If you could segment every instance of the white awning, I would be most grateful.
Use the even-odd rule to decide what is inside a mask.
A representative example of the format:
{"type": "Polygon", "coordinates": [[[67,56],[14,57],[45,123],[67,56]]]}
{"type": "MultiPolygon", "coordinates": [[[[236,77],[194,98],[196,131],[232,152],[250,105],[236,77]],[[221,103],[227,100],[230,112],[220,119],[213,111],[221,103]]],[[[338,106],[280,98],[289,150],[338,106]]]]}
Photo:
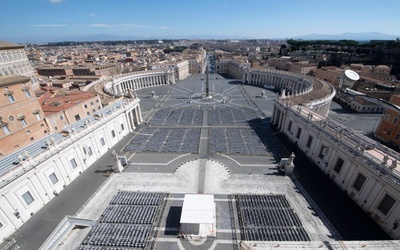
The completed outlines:
{"type": "Polygon", "coordinates": [[[184,223],[197,224],[206,223],[211,224],[215,222],[214,215],[214,195],[186,194],[184,199],[182,211],[181,216],[180,223],[184,223]]]}

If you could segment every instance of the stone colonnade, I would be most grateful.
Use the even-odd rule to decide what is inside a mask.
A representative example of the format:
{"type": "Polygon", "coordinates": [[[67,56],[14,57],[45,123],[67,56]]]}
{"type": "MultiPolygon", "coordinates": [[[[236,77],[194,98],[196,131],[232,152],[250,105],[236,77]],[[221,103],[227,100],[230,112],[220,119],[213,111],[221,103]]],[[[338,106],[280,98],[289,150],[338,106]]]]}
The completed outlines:
{"type": "Polygon", "coordinates": [[[299,74],[291,72],[272,70],[262,70],[252,71],[248,70],[243,73],[242,83],[265,86],[264,85],[272,86],[278,89],[283,89],[287,88],[296,93],[307,93],[312,91],[313,85],[312,81],[299,74]]]}
{"type": "Polygon", "coordinates": [[[104,85],[104,92],[111,95],[116,96],[128,95],[130,90],[137,90],[149,87],[153,87],[161,85],[175,84],[175,76],[173,71],[169,70],[153,70],[151,71],[138,72],[132,73],[119,75],[113,78],[111,78],[109,82],[104,85]]]}
{"type": "MultiPolygon", "coordinates": [[[[269,69],[265,69],[261,70],[251,71],[249,70],[245,71],[241,82],[262,87],[272,87],[276,89],[284,89],[290,92],[282,93],[280,98],[282,101],[286,100],[293,104],[291,97],[299,97],[310,93],[311,98],[304,97],[303,100],[299,101],[294,100],[295,103],[303,105],[316,112],[324,116],[327,116],[329,112],[331,101],[335,95],[335,91],[331,91],[328,95],[320,97],[311,93],[314,91],[318,92],[322,85],[324,87],[324,83],[319,82],[315,85],[318,80],[313,78],[296,73],[269,69]]],[[[328,86],[327,90],[329,90],[328,86]]]]}

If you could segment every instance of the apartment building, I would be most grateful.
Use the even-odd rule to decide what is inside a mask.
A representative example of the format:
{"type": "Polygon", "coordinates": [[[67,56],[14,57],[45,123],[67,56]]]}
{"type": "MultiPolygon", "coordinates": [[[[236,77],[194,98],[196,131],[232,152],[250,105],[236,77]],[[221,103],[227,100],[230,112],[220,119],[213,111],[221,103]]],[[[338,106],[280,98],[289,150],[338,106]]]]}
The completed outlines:
{"type": "Polygon", "coordinates": [[[0,76],[0,125],[1,129],[0,134],[0,157],[5,156],[29,144],[46,136],[49,132],[43,119],[44,116],[38,101],[33,90],[30,80],[31,78],[24,76],[0,76]]]}
{"type": "Polygon", "coordinates": [[[102,109],[101,101],[97,95],[93,93],[76,90],[68,90],[52,87],[41,88],[45,91],[39,98],[39,101],[44,114],[44,119],[51,132],[58,132],[67,126],[87,117],[94,115],[96,111],[98,111],[102,109]]]}
{"type": "Polygon", "coordinates": [[[248,60],[247,56],[234,55],[224,54],[216,54],[215,67],[215,69],[216,73],[221,74],[226,74],[236,79],[238,79],[242,78],[243,74],[243,70],[251,68],[251,64],[248,60]]]}
{"type": "Polygon", "coordinates": [[[187,60],[182,60],[184,61],[174,62],[158,63],[154,63],[148,66],[149,71],[150,70],[165,69],[165,70],[169,69],[173,69],[175,75],[175,79],[179,80],[184,79],[189,75],[189,61],[187,60]]]}
{"type": "Polygon", "coordinates": [[[191,46],[193,47],[190,49],[185,49],[182,53],[181,55],[183,60],[187,60],[189,64],[189,74],[202,74],[205,72],[206,64],[206,52],[203,48],[202,46],[195,47],[191,46]]]}
{"type": "Polygon", "coordinates": [[[344,72],[345,71],[334,66],[328,66],[330,67],[325,67],[317,68],[315,72],[315,77],[326,81],[333,85],[336,89],[337,88],[339,87],[340,79],[344,72]]]}
{"type": "Polygon", "coordinates": [[[53,77],[56,76],[70,76],[74,74],[71,66],[63,66],[61,67],[58,66],[54,67],[42,67],[36,68],[38,75],[43,76],[53,77]]]}
{"type": "Polygon", "coordinates": [[[289,71],[303,75],[314,75],[315,71],[316,71],[317,67],[316,63],[310,63],[307,61],[301,61],[297,62],[290,62],[289,65],[289,71]]]}

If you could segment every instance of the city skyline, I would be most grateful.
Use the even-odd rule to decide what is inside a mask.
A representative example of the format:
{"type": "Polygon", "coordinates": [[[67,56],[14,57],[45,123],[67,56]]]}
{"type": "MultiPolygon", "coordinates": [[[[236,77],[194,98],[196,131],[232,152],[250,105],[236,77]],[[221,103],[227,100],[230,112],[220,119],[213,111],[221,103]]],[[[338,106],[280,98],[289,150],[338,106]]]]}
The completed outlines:
{"type": "Polygon", "coordinates": [[[313,0],[305,1],[286,1],[284,6],[278,1],[209,1],[184,1],[180,2],[160,1],[111,1],[100,0],[95,3],[89,1],[67,0],[17,0],[3,2],[3,8],[9,10],[0,17],[0,26],[1,40],[13,42],[37,42],[75,40],[83,39],[103,35],[113,37],[164,39],[196,38],[234,38],[281,39],[297,37],[312,34],[324,34],[333,35],[348,33],[378,32],[395,36],[398,35],[396,24],[400,22],[400,18],[396,13],[400,6],[400,2],[395,0],[385,1],[381,6],[370,0],[358,1],[335,1],[335,4],[313,0]]]}

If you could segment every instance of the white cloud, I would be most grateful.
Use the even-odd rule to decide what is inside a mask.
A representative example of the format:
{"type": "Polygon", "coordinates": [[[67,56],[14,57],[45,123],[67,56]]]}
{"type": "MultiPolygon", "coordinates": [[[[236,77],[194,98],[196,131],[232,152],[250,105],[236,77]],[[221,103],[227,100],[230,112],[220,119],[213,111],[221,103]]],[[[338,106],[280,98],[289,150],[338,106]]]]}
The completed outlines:
{"type": "Polygon", "coordinates": [[[148,26],[135,24],[112,24],[114,25],[108,24],[103,24],[97,23],[99,24],[92,24],[88,26],[93,27],[107,28],[109,27],[112,28],[144,28],[148,28],[148,26]]]}
{"type": "Polygon", "coordinates": [[[141,28],[147,28],[149,27],[145,25],[133,24],[121,24],[116,26],[121,27],[126,27],[141,28]]]}
{"type": "Polygon", "coordinates": [[[61,24],[34,24],[36,25],[32,25],[30,26],[39,27],[66,27],[69,25],[61,24]]]}
{"type": "Polygon", "coordinates": [[[167,26],[152,26],[137,24],[106,24],[96,23],[98,24],[93,24],[89,25],[90,27],[101,28],[142,28],[155,29],[159,29],[164,30],[171,29],[171,27],[167,26]]]}
{"type": "Polygon", "coordinates": [[[93,17],[97,17],[95,13],[94,12],[90,12],[92,13],[89,13],[89,16],[93,17]]]}
{"type": "Polygon", "coordinates": [[[98,23],[100,24],[92,24],[88,26],[93,27],[102,27],[100,28],[109,27],[113,27],[110,25],[106,24],[102,24],[98,23]]]}
{"type": "Polygon", "coordinates": [[[48,0],[52,3],[60,3],[66,0],[48,0]]]}

